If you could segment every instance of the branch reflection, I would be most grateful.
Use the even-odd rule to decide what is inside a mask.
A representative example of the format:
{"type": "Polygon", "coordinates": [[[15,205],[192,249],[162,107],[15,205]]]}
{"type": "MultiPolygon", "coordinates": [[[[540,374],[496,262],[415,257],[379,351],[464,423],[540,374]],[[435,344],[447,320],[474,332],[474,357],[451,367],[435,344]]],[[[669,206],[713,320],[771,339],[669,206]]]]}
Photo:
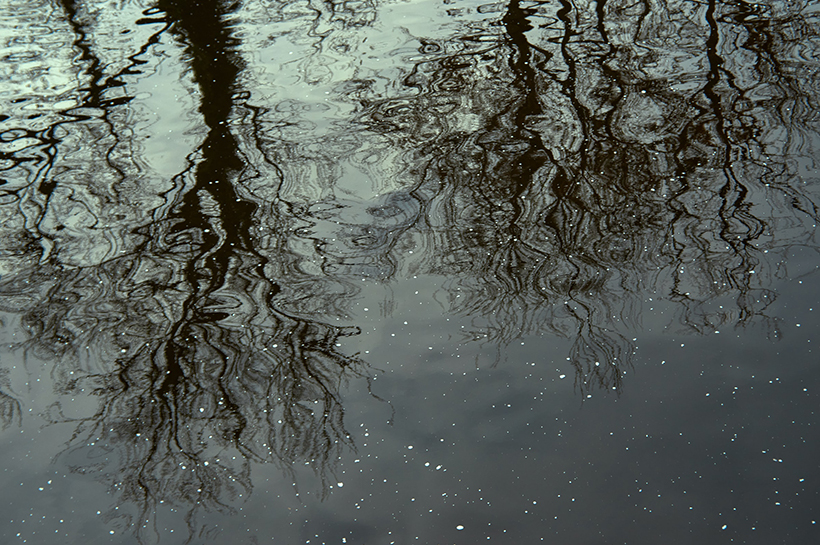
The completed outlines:
{"type": "MultiPolygon", "coordinates": [[[[60,113],[43,134],[61,135],[46,143],[70,159],[51,153],[42,175],[9,195],[18,202],[34,201],[14,270],[2,277],[2,310],[20,315],[29,339],[22,344],[28,356],[55,362],[53,377],[59,398],[47,411],[51,423],[74,423],[76,430],[59,457],[73,472],[88,474],[107,484],[116,499],[106,517],[133,529],[140,542],[153,539],[160,503],[184,512],[191,540],[200,531],[202,511],[229,511],[251,491],[251,463],[273,463],[295,479],[297,466],[309,465],[319,478],[324,495],[341,451],[355,448],[344,426],[340,392],[350,378],[364,377],[365,362],[339,350],[342,338],[358,334],[358,328],[337,326],[281,310],[284,279],[273,279],[279,268],[254,246],[257,214],[277,214],[236,190],[259,173],[242,157],[230,127],[230,116],[241,95],[235,83],[244,63],[234,49],[229,20],[237,6],[229,3],[161,1],[136,23],[157,28],[119,73],[105,78],[90,37],[106,30],[69,0],[64,1],[66,20],[85,64],[83,98],[77,106],[60,113]],[[142,149],[127,126],[129,96],[121,93],[153,44],[166,42],[168,33],[178,41],[199,94],[204,139],[187,157],[187,167],[151,197],[158,185],[140,185],[148,174],[142,149]],[[92,394],[97,407],[79,416],[76,400],[92,394]],[[137,213],[121,214],[130,205],[137,213]]],[[[19,403],[0,391],[0,416],[5,427],[19,417],[19,403]]],[[[300,285],[301,298],[319,298],[322,285],[300,285]]]]}
{"type": "Polygon", "coordinates": [[[800,244],[817,251],[810,234],[818,213],[810,189],[810,135],[817,127],[807,65],[789,61],[793,44],[802,43],[809,35],[790,36],[799,8],[777,15],[771,6],[764,26],[748,5],[708,3],[690,13],[685,5],[562,4],[510,2],[498,19],[504,33],[461,36],[443,48],[419,38],[421,57],[404,83],[410,89],[404,97],[363,100],[363,116],[373,129],[421,150],[417,160],[423,177],[412,194],[426,198],[427,221],[437,237],[427,250],[428,270],[452,277],[453,311],[484,318],[490,341],[505,344],[524,335],[548,331],[575,339],[571,357],[582,390],[599,386],[617,389],[635,351],[632,332],[660,321],[663,327],[709,335],[726,327],[759,327],[772,339],[780,337],[776,321],[765,312],[776,296],[772,288],[788,251],[800,244]],[[783,115],[793,109],[801,116],[783,115]]]}

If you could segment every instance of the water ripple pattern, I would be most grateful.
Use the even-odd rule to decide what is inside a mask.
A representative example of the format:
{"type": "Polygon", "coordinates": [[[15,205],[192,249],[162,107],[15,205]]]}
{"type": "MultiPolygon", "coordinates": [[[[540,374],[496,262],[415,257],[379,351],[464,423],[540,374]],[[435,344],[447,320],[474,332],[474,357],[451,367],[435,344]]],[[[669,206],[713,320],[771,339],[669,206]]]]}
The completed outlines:
{"type": "MultiPolygon", "coordinates": [[[[167,539],[174,520],[189,543],[225,538],[210,515],[238,516],[255,487],[253,468],[274,466],[298,495],[300,481],[322,498],[342,488],[339,461],[359,454],[344,406],[348,394],[392,424],[397,409],[375,383],[397,360],[369,355],[397,334],[386,328],[406,317],[435,327],[454,365],[458,351],[475,354],[476,367],[505,368],[508,352],[526,338],[561,339],[566,353],[551,355],[570,367],[576,396],[626,390],[639,357],[638,334],[707,336],[732,331],[777,342],[784,334],[777,287],[816,269],[820,141],[820,13],[811,2],[558,1],[204,0],[7,0],[0,9],[0,419],[4,431],[52,429],[51,463],[106,488],[109,498],[100,523],[143,544],[167,539]]],[[[409,343],[394,355],[409,366],[427,360],[431,345],[409,343]]]]}

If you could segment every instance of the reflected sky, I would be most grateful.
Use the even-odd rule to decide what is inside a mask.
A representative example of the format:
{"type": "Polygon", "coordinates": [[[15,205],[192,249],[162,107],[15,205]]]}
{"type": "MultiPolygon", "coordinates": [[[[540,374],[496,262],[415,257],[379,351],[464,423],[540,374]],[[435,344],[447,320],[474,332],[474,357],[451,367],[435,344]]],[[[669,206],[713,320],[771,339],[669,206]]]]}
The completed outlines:
{"type": "Polygon", "coordinates": [[[61,542],[207,543],[249,534],[251,542],[528,542],[546,538],[567,542],[711,542],[729,534],[736,541],[803,542],[816,535],[811,395],[818,378],[811,354],[817,281],[817,17],[809,3],[340,2],[15,0],[0,15],[3,81],[0,91],[0,411],[6,490],[24,490],[1,526],[4,539],[36,541],[42,533],[62,535],[61,542]]]}

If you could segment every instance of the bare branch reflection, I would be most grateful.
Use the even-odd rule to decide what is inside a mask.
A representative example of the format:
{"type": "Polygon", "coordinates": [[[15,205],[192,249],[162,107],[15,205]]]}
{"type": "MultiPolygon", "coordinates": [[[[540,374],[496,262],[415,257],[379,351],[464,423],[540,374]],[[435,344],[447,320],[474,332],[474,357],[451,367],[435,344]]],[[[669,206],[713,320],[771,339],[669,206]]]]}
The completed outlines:
{"type": "MultiPolygon", "coordinates": [[[[406,96],[361,101],[368,125],[404,146],[418,146],[419,182],[412,194],[425,197],[426,220],[436,234],[427,252],[429,270],[459,279],[451,283],[453,310],[487,320],[477,337],[504,344],[525,335],[549,331],[575,339],[571,355],[582,390],[598,386],[617,389],[635,351],[630,333],[641,327],[644,315],[673,310],[665,327],[709,335],[726,327],[758,327],[775,340],[779,335],[777,323],[765,311],[777,295],[771,288],[786,254],[797,244],[817,250],[808,234],[818,215],[808,184],[814,180],[805,165],[813,153],[805,136],[816,130],[818,120],[809,105],[814,93],[785,69],[791,53],[779,28],[792,28],[796,11],[768,17],[765,30],[746,4],[707,4],[688,14],[684,6],[552,5],[543,2],[510,2],[498,19],[504,33],[460,36],[443,49],[419,37],[421,57],[405,80],[406,96]],[[782,115],[793,108],[805,113],[798,118],[782,115]],[[435,116],[448,103],[446,118],[435,116]],[[454,124],[471,123],[468,131],[454,124]]],[[[809,34],[799,34],[791,43],[802,43],[809,34]]]]}
{"type": "MultiPolygon", "coordinates": [[[[45,176],[16,193],[20,199],[33,195],[42,205],[33,209],[29,225],[42,226],[59,222],[48,239],[42,227],[22,241],[14,272],[2,278],[2,311],[19,314],[28,338],[22,345],[27,355],[55,363],[53,375],[59,399],[47,411],[52,424],[72,423],[76,429],[58,458],[75,472],[90,475],[106,484],[117,499],[105,517],[133,530],[141,542],[157,537],[157,511],[162,504],[181,511],[189,528],[189,542],[206,529],[201,513],[232,510],[252,491],[251,463],[273,463],[295,479],[297,466],[309,465],[320,480],[320,494],[325,494],[340,453],[354,446],[344,426],[340,392],[350,378],[363,377],[364,361],[340,351],[342,338],[358,334],[358,328],[332,325],[281,310],[286,279],[273,279],[279,268],[255,247],[257,210],[277,214],[236,191],[259,173],[244,161],[227,121],[240,97],[235,84],[243,62],[236,54],[228,20],[232,6],[222,2],[191,3],[168,1],[144,12],[143,24],[159,27],[121,73],[101,84],[103,69],[87,39],[95,34],[93,23],[84,21],[72,2],[65,5],[67,20],[89,69],[83,102],[58,117],[48,131],[63,136],[49,143],[66,155],[77,154],[86,166],[53,155],[45,176]],[[122,120],[128,100],[107,100],[106,96],[123,86],[152,44],[162,42],[168,32],[178,40],[190,62],[190,75],[199,90],[204,140],[188,156],[186,168],[163,186],[138,184],[146,172],[141,150],[122,120]],[[150,207],[147,216],[117,214],[126,206],[150,207]],[[95,398],[94,410],[80,410],[75,399],[95,398]],[[83,188],[73,180],[93,172],[96,180],[83,188]],[[112,231],[111,224],[120,231],[107,238],[94,230],[112,231]],[[84,148],[71,148],[89,132],[84,148]],[[146,197],[159,186],[159,197],[146,197]]],[[[5,426],[19,418],[19,402],[2,393],[0,415],[5,426]]],[[[318,299],[323,285],[298,285],[302,299],[318,299]]]]}

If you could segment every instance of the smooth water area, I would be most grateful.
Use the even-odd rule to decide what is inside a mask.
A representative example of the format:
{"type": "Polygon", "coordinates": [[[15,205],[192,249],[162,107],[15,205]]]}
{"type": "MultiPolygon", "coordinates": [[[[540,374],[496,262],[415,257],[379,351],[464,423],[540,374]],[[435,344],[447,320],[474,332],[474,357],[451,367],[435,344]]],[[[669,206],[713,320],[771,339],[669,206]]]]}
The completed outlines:
{"type": "Polygon", "coordinates": [[[42,544],[531,544],[820,544],[820,439],[818,435],[820,256],[817,227],[820,184],[820,8],[807,1],[554,2],[182,0],[5,0],[0,12],[0,542],[42,544]]]}

